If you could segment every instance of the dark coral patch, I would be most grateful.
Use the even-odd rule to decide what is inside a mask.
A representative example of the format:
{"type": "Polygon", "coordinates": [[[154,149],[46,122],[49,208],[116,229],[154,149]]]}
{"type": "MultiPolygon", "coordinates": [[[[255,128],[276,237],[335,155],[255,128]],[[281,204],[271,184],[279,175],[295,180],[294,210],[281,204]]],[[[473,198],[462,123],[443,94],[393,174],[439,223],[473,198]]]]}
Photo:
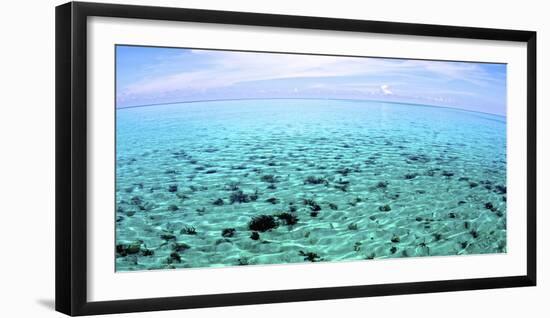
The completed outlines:
{"type": "Polygon", "coordinates": [[[227,228],[222,230],[222,236],[225,237],[233,237],[236,231],[234,228],[227,228]]]}
{"type": "Polygon", "coordinates": [[[270,230],[276,228],[278,225],[274,217],[270,215],[261,215],[255,217],[250,221],[248,225],[250,230],[261,232],[265,232],[270,230]]]}
{"type": "Polygon", "coordinates": [[[311,252],[309,252],[299,251],[299,255],[302,256],[303,256],[305,261],[316,262],[322,259],[320,257],[317,253],[311,252]]]}
{"type": "Polygon", "coordinates": [[[136,254],[140,252],[141,248],[141,242],[133,242],[135,243],[123,244],[118,244],[116,245],[116,249],[117,255],[121,256],[125,256],[129,254],[136,254]]]}
{"type": "Polygon", "coordinates": [[[279,214],[278,214],[275,216],[285,224],[288,225],[293,225],[297,223],[299,219],[298,218],[296,215],[290,213],[284,212],[279,214]]]}
{"type": "Polygon", "coordinates": [[[443,171],[441,174],[441,175],[446,177],[450,177],[454,176],[454,173],[449,171],[443,171]]]}
{"type": "Polygon", "coordinates": [[[273,204],[276,204],[280,202],[280,200],[274,197],[273,197],[266,199],[266,202],[273,204]]]}
{"type": "Polygon", "coordinates": [[[260,238],[260,236],[258,232],[254,231],[250,236],[251,239],[254,240],[259,240],[260,238]]]}
{"type": "Polygon", "coordinates": [[[224,205],[224,202],[222,198],[219,198],[215,200],[212,203],[213,205],[220,206],[224,205]]]}
{"type": "Polygon", "coordinates": [[[327,185],[328,183],[328,182],[325,178],[321,177],[312,176],[308,176],[304,181],[304,184],[309,184],[316,185],[323,184],[327,185]]]}

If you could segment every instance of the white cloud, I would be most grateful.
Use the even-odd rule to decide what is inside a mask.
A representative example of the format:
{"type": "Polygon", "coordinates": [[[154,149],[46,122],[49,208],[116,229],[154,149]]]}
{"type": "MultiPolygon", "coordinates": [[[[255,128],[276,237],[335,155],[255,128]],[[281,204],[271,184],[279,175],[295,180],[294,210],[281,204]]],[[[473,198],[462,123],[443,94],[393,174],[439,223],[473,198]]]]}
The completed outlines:
{"type": "Polygon", "coordinates": [[[383,85],[381,85],[380,88],[383,94],[386,95],[393,95],[393,93],[390,89],[390,86],[385,84],[383,85]]]}
{"type": "MultiPolygon", "coordinates": [[[[121,88],[117,95],[120,101],[135,99],[145,97],[150,99],[170,95],[184,95],[213,90],[227,88],[240,83],[268,80],[299,78],[314,78],[364,76],[372,80],[381,76],[390,77],[396,81],[405,79],[409,83],[419,82],[419,79],[426,80],[431,80],[435,78],[443,80],[463,80],[478,86],[484,86],[492,78],[484,70],[475,64],[467,63],[371,58],[360,58],[329,56],[319,56],[288,54],[241,52],[198,50],[189,51],[202,61],[205,66],[199,70],[182,72],[175,70],[171,73],[166,74],[154,75],[121,88]]],[[[386,95],[394,95],[394,89],[395,83],[381,83],[372,82],[365,86],[349,87],[347,88],[371,94],[376,93],[386,95]]],[[[341,88],[345,87],[346,83],[333,84],[341,88]]],[[[180,55],[179,59],[187,59],[187,55],[180,55]]],[[[326,84],[318,84],[320,90],[326,84]]]]}

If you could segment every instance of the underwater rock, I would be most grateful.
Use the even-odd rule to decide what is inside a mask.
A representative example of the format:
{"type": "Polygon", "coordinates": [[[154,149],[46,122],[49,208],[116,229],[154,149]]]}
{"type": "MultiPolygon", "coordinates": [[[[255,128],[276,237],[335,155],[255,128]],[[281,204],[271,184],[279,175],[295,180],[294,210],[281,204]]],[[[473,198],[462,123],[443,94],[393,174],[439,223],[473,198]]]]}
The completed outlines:
{"type": "Polygon", "coordinates": [[[192,192],[203,191],[209,190],[208,189],[208,187],[204,186],[198,186],[198,187],[194,185],[190,185],[189,188],[192,192]]]}
{"type": "Polygon", "coordinates": [[[363,201],[360,197],[356,197],[352,199],[349,203],[349,205],[354,206],[355,206],[359,203],[363,201]]]}
{"type": "Polygon", "coordinates": [[[462,205],[466,203],[466,201],[460,200],[459,202],[458,200],[458,205],[462,205]]]}
{"type": "Polygon", "coordinates": [[[178,190],[178,186],[176,185],[169,185],[168,188],[168,192],[172,192],[171,193],[179,191],[178,190]]]}
{"type": "Polygon", "coordinates": [[[144,256],[150,256],[154,255],[154,251],[151,249],[146,249],[146,248],[141,250],[141,255],[144,256]]]}
{"type": "Polygon", "coordinates": [[[135,215],[136,211],[126,211],[125,214],[126,216],[130,217],[134,215],[135,215]]]}
{"type": "Polygon", "coordinates": [[[252,201],[256,201],[258,199],[259,193],[258,189],[256,189],[253,194],[249,195],[250,200],[252,201]]]}
{"type": "Polygon", "coordinates": [[[491,202],[488,202],[484,204],[485,209],[487,209],[493,211],[493,212],[497,210],[491,202]]]}
{"type": "Polygon", "coordinates": [[[433,236],[435,241],[440,241],[442,238],[442,234],[438,233],[434,233],[433,236]]]}
{"type": "Polygon", "coordinates": [[[224,186],[224,190],[231,191],[238,191],[240,186],[238,182],[230,182],[224,186]]]}
{"type": "Polygon", "coordinates": [[[176,238],[176,236],[170,233],[164,233],[160,235],[160,238],[167,241],[171,240],[175,240],[176,238]]]}
{"type": "Polygon", "coordinates": [[[311,252],[305,252],[300,250],[299,253],[300,256],[303,256],[305,261],[316,262],[322,259],[320,257],[317,253],[311,252]]]}
{"type": "Polygon", "coordinates": [[[246,170],[247,168],[247,166],[243,164],[236,166],[231,166],[231,169],[234,170],[246,170]]]}
{"type": "Polygon", "coordinates": [[[146,202],[138,206],[139,209],[143,211],[150,211],[156,206],[152,203],[150,202],[146,202]]]}
{"type": "Polygon", "coordinates": [[[269,197],[271,198],[266,199],[266,202],[273,204],[276,204],[280,202],[280,200],[274,197],[269,197]]]}
{"type": "Polygon", "coordinates": [[[259,240],[260,238],[260,236],[258,232],[254,231],[250,236],[251,239],[254,240],[259,240]]]}
{"type": "Polygon", "coordinates": [[[309,176],[304,180],[304,184],[312,184],[314,185],[323,184],[327,185],[328,183],[328,182],[325,178],[321,177],[309,176]]]}
{"type": "Polygon", "coordinates": [[[183,151],[177,151],[172,153],[173,156],[177,159],[184,159],[188,157],[188,155],[185,151],[181,150],[183,151]]]}
{"type": "Polygon", "coordinates": [[[500,185],[496,185],[495,188],[495,192],[499,194],[506,194],[507,192],[507,187],[505,186],[500,185]]]}
{"type": "Polygon", "coordinates": [[[344,180],[341,178],[340,178],[335,182],[342,185],[346,185],[350,184],[350,181],[348,180],[344,180]]]}
{"type": "Polygon", "coordinates": [[[275,216],[285,224],[288,225],[293,225],[297,223],[299,219],[298,218],[296,215],[290,213],[284,212],[276,215],[275,216]]]}
{"type": "Polygon", "coordinates": [[[449,218],[454,218],[452,219],[456,218],[456,213],[452,212],[451,211],[448,215],[449,218]]]}
{"type": "Polygon", "coordinates": [[[276,183],[277,181],[277,177],[273,175],[264,175],[260,178],[261,180],[261,181],[269,183],[276,183]]]}
{"type": "Polygon", "coordinates": [[[379,211],[383,212],[387,212],[391,211],[391,207],[390,206],[386,204],[387,205],[379,206],[379,211]]]}
{"type": "Polygon", "coordinates": [[[358,224],[356,223],[350,223],[347,227],[347,229],[353,231],[358,230],[358,224]]]}
{"type": "Polygon", "coordinates": [[[396,235],[395,235],[391,238],[391,242],[394,243],[399,243],[400,241],[400,237],[396,235]]]}
{"type": "Polygon", "coordinates": [[[185,226],[184,228],[180,230],[180,234],[192,235],[196,235],[197,233],[195,228],[191,226],[185,226]]]}
{"type": "Polygon", "coordinates": [[[170,205],[169,205],[167,209],[172,212],[178,211],[179,209],[177,205],[172,204],[170,205]]]}
{"type": "Polygon", "coordinates": [[[400,194],[398,193],[395,193],[391,194],[386,194],[385,197],[392,200],[397,200],[400,196],[400,194]]]}
{"type": "Polygon", "coordinates": [[[319,205],[316,203],[312,204],[314,205],[310,205],[310,207],[311,211],[316,212],[320,211],[321,209],[320,205],[319,205]]]}
{"type": "Polygon", "coordinates": [[[479,184],[475,182],[469,182],[469,186],[470,188],[474,188],[478,186],[479,184]]]}
{"type": "Polygon", "coordinates": [[[317,212],[321,210],[321,209],[320,205],[315,202],[314,200],[310,199],[304,199],[303,201],[304,205],[305,205],[309,206],[311,211],[313,212],[317,212]]]}
{"type": "Polygon", "coordinates": [[[416,216],[415,220],[418,222],[422,222],[423,220],[423,218],[418,216],[417,218],[416,216]]]}
{"type": "Polygon", "coordinates": [[[388,181],[381,181],[377,183],[376,188],[381,189],[386,189],[388,187],[389,183],[388,181]]]}
{"type": "Polygon", "coordinates": [[[222,230],[222,236],[225,237],[233,237],[236,231],[234,228],[227,228],[222,230]]]}
{"type": "Polygon", "coordinates": [[[261,232],[265,232],[270,230],[276,228],[278,225],[274,217],[270,215],[261,215],[255,217],[250,221],[248,225],[250,230],[261,232]]]}
{"type": "Polygon", "coordinates": [[[179,253],[191,248],[188,244],[181,242],[177,242],[172,245],[172,250],[179,253]]]}
{"type": "Polygon", "coordinates": [[[395,254],[397,251],[397,247],[393,246],[390,248],[390,250],[391,254],[395,254]]]}
{"type": "Polygon", "coordinates": [[[233,192],[230,196],[230,202],[231,204],[236,203],[247,203],[251,201],[251,199],[249,195],[244,193],[242,190],[237,190],[239,191],[233,192]]]}
{"type": "Polygon", "coordinates": [[[277,186],[273,183],[272,183],[268,185],[267,188],[268,189],[273,190],[277,189],[277,186]]]}
{"type": "Polygon", "coordinates": [[[477,231],[473,230],[470,231],[470,236],[471,234],[473,238],[477,238],[479,235],[477,231]]]}
{"type": "Polygon", "coordinates": [[[116,251],[119,256],[125,256],[129,254],[136,254],[140,252],[141,248],[141,242],[132,242],[134,243],[124,244],[117,244],[116,247],[116,251]]]}
{"type": "Polygon", "coordinates": [[[310,214],[310,216],[315,217],[317,217],[319,213],[318,211],[311,211],[310,214]]]}
{"type": "Polygon", "coordinates": [[[352,173],[352,169],[351,169],[347,167],[341,167],[339,168],[335,171],[343,176],[347,176],[351,171],[352,173]]]}
{"type": "Polygon", "coordinates": [[[173,252],[172,254],[171,252],[169,259],[168,258],[168,263],[171,264],[172,262],[181,263],[181,257],[178,252],[173,252]]]}
{"type": "Polygon", "coordinates": [[[480,181],[480,185],[481,184],[483,185],[485,189],[490,190],[494,189],[493,188],[493,182],[489,180],[482,180],[484,181],[480,181]]]}
{"type": "Polygon", "coordinates": [[[408,173],[404,175],[404,178],[408,180],[410,180],[415,178],[419,175],[416,173],[408,173]]]}
{"type": "Polygon", "coordinates": [[[208,170],[204,173],[209,174],[213,174],[217,172],[217,170],[213,169],[209,169],[211,170],[208,170]]]}
{"type": "Polygon", "coordinates": [[[406,158],[407,158],[406,162],[410,164],[411,163],[427,163],[431,160],[430,159],[427,155],[421,154],[419,155],[407,155],[406,158]]]}
{"type": "Polygon", "coordinates": [[[337,210],[338,208],[338,206],[336,204],[332,203],[328,203],[329,208],[332,210],[337,210]]]}
{"type": "Polygon", "coordinates": [[[449,171],[443,171],[441,174],[441,175],[446,177],[450,177],[454,176],[454,173],[449,171]]]}
{"type": "Polygon", "coordinates": [[[140,196],[135,196],[130,199],[132,200],[130,200],[133,205],[139,205],[143,203],[143,198],[140,196]]]}
{"type": "Polygon", "coordinates": [[[223,206],[224,204],[224,202],[222,198],[219,198],[215,200],[212,203],[213,205],[218,206],[223,206]]]}
{"type": "Polygon", "coordinates": [[[206,212],[206,208],[204,207],[200,207],[202,208],[197,208],[196,211],[197,212],[201,215],[205,213],[206,212]]]}

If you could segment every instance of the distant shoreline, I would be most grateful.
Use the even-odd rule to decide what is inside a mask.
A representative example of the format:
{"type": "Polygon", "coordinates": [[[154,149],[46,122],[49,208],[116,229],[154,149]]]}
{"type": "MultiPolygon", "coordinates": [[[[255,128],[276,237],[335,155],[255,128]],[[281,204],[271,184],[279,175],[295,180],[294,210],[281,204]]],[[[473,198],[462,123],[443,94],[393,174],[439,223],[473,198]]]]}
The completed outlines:
{"type": "Polygon", "coordinates": [[[506,119],[505,115],[471,110],[455,107],[443,106],[432,104],[408,103],[404,102],[380,100],[374,99],[358,99],[336,98],[316,98],[294,97],[276,97],[274,98],[240,98],[218,99],[196,100],[161,103],[157,103],[119,107],[114,107],[118,110],[121,110],[165,105],[186,104],[209,102],[239,101],[269,100],[307,100],[340,101],[363,102],[375,102],[392,104],[407,105],[419,107],[441,108],[488,115],[494,116],[506,119]]]}

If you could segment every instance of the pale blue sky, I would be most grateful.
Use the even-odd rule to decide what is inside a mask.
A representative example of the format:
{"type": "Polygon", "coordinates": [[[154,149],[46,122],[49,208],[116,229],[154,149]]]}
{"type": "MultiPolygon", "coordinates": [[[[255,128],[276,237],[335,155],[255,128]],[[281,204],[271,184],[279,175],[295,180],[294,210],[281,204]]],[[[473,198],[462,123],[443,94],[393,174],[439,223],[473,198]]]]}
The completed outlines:
{"type": "Polygon", "coordinates": [[[430,61],[417,60],[265,53],[128,46],[117,46],[116,70],[117,74],[117,107],[201,100],[250,98],[334,98],[380,100],[451,107],[502,115],[506,114],[506,64],[430,61]]]}

